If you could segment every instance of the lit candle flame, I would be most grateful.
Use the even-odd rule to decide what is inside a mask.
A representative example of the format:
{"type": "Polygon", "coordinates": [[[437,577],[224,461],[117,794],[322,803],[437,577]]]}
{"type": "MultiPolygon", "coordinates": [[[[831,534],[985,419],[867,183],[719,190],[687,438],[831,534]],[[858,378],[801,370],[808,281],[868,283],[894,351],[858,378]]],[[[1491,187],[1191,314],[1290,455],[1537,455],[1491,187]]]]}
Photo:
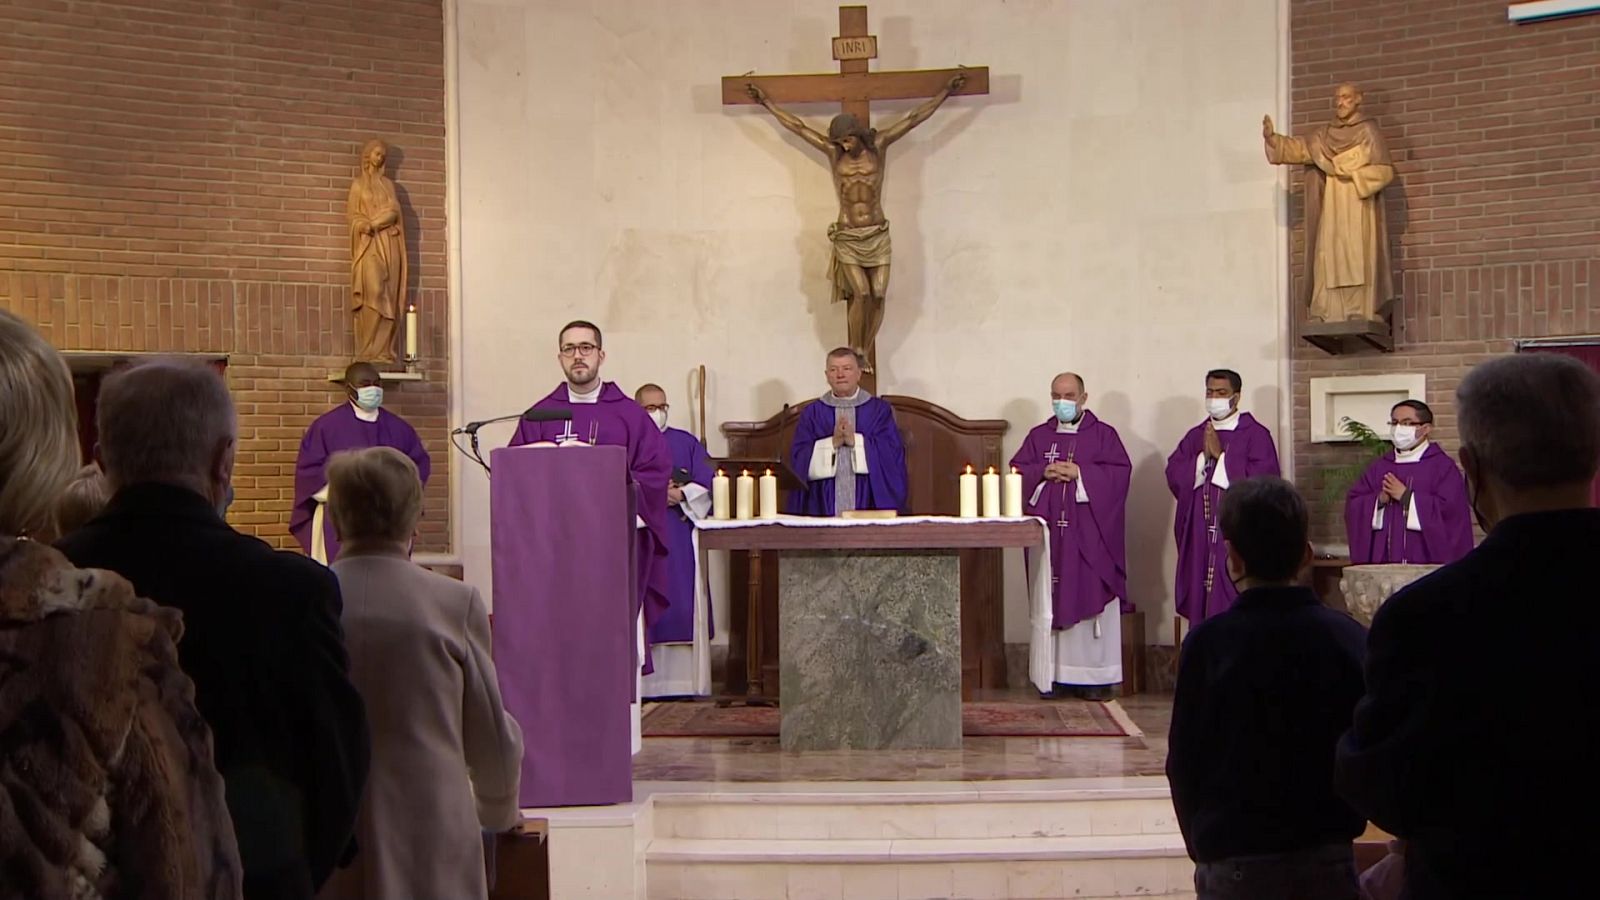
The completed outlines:
{"type": "Polygon", "coordinates": [[[1018,468],[1013,465],[1010,470],[1012,474],[1020,474],[1018,468]]]}
{"type": "Polygon", "coordinates": [[[773,470],[769,468],[765,472],[765,477],[773,477],[773,470]]]}
{"type": "Polygon", "coordinates": [[[973,467],[970,463],[965,466],[965,474],[973,474],[973,467]]]}
{"type": "Polygon", "coordinates": [[[989,466],[986,473],[991,475],[996,474],[996,470],[993,466],[989,466]]]}
{"type": "Polygon", "coordinates": [[[416,309],[415,304],[408,304],[407,309],[408,313],[415,313],[416,309]]]}
{"type": "Polygon", "coordinates": [[[723,469],[719,468],[717,471],[717,477],[722,478],[726,477],[725,473],[723,469]]]}
{"type": "Polygon", "coordinates": [[[746,469],[741,471],[741,478],[746,478],[750,477],[750,472],[746,469]]]}

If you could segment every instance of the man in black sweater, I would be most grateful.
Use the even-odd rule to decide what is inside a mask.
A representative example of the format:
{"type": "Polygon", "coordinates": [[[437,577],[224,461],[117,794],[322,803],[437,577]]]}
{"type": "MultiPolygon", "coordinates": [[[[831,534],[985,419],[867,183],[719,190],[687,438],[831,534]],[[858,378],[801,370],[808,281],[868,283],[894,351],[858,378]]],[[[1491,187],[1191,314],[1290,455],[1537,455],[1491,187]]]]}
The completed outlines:
{"type": "Polygon", "coordinates": [[[281,552],[228,526],[220,513],[229,491],[236,431],[234,407],[219,374],[202,364],[157,360],[108,377],[99,396],[98,428],[103,462],[115,494],[104,513],[58,543],[63,553],[79,567],[111,569],[129,580],[140,595],[183,612],[185,630],[178,647],[181,666],[194,682],[196,707],[212,730],[216,765],[223,778],[243,868],[245,900],[308,900],[353,849],[354,824],[367,772],[369,750],[363,703],[349,679],[338,583],[331,571],[299,555],[281,552]]]}
{"type": "Polygon", "coordinates": [[[1511,900],[1593,896],[1592,854],[1600,837],[1589,816],[1599,795],[1593,736],[1600,733],[1600,678],[1596,674],[1594,638],[1600,626],[1593,562],[1600,547],[1600,510],[1594,510],[1591,491],[1600,458],[1600,378],[1572,358],[1520,353],[1475,368],[1458,387],[1456,410],[1468,497],[1487,538],[1468,555],[1399,592],[1380,609],[1372,625],[1367,663],[1367,689],[1337,755],[1337,786],[1343,796],[1379,826],[1404,840],[1405,896],[1413,900],[1511,900]]]}
{"type": "Polygon", "coordinates": [[[1171,723],[1167,767],[1175,811],[1191,858],[1196,862],[1195,881],[1198,900],[1353,900],[1357,892],[1351,841],[1364,830],[1366,820],[1333,794],[1333,751],[1362,692],[1363,627],[1346,615],[1323,606],[1309,588],[1296,586],[1297,576],[1310,561],[1307,509],[1294,487],[1279,478],[1255,478],[1233,484],[1220,506],[1219,525],[1228,550],[1227,574],[1242,591],[1231,609],[1196,626],[1183,645],[1171,723]]]}

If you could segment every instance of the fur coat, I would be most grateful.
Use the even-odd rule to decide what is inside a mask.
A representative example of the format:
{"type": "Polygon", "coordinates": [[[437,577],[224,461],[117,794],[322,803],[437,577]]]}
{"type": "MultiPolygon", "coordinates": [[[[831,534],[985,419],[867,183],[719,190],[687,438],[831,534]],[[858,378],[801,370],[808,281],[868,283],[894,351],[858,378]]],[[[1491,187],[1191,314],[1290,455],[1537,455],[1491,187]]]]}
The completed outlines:
{"type": "Polygon", "coordinates": [[[24,540],[0,539],[0,900],[112,900],[218,900],[241,896],[241,871],[221,779],[213,765],[211,735],[194,706],[192,681],[179,668],[175,644],[182,631],[181,614],[136,597],[127,581],[107,571],[76,569],[53,548],[24,540]]]}

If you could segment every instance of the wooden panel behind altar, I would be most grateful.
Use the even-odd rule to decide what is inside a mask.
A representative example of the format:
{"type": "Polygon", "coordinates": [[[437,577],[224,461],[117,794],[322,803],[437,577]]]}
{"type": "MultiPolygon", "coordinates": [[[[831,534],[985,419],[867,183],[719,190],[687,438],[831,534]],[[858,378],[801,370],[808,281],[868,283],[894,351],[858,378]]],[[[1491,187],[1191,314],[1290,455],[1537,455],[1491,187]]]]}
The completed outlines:
{"type": "MultiPolygon", "coordinates": [[[[913,397],[889,395],[882,398],[891,405],[905,446],[910,514],[955,515],[958,511],[957,476],[969,462],[980,472],[987,466],[1002,467],[1001,441],[1009,426],[1005,420],[967,420],[940,406],[913,397]]],[[[961,550],[961,630],[963,694],[969,696],[974,689],[1007,687],[1004,645],[1002,550],[961,550]]],[[[800,411],[814,399],[787,407],[763,422],[724,422],[720,428],[728,442],[728,457],[786,459],[800,411]]],[[[726,678],[728,691],[742,694],[746,688],[746,587],[749,570],[748,553],[730,552],[730,637],[726,678]]],[[[779,696],[778,621],[778,590],[779,560],[763,556],[761,571],[762,604],[759,655],[765,691],[769,696],[779,696]]]]}

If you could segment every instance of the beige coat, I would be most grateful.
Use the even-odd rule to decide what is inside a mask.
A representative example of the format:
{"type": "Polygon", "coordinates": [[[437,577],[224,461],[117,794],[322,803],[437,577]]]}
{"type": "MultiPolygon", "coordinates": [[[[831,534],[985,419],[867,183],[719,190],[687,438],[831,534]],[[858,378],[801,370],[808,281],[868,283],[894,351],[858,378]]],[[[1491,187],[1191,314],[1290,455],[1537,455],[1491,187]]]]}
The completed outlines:
{"type": "Polygon", "coordinates": [[[490,648],[489,622],[477,590],[395,556],[342,556],[332,568],[339,579],[344,601],[343,623],[351,660],[352,679],[365,701],[371,733],[372,763],[357,825],[358,857],[348,868],[338,871],[319,896],[326,898],[485,898],[487,891],[480,829],[504,830],[516,824],[522,745],[521,728],[503,708],[490,648]]]}

